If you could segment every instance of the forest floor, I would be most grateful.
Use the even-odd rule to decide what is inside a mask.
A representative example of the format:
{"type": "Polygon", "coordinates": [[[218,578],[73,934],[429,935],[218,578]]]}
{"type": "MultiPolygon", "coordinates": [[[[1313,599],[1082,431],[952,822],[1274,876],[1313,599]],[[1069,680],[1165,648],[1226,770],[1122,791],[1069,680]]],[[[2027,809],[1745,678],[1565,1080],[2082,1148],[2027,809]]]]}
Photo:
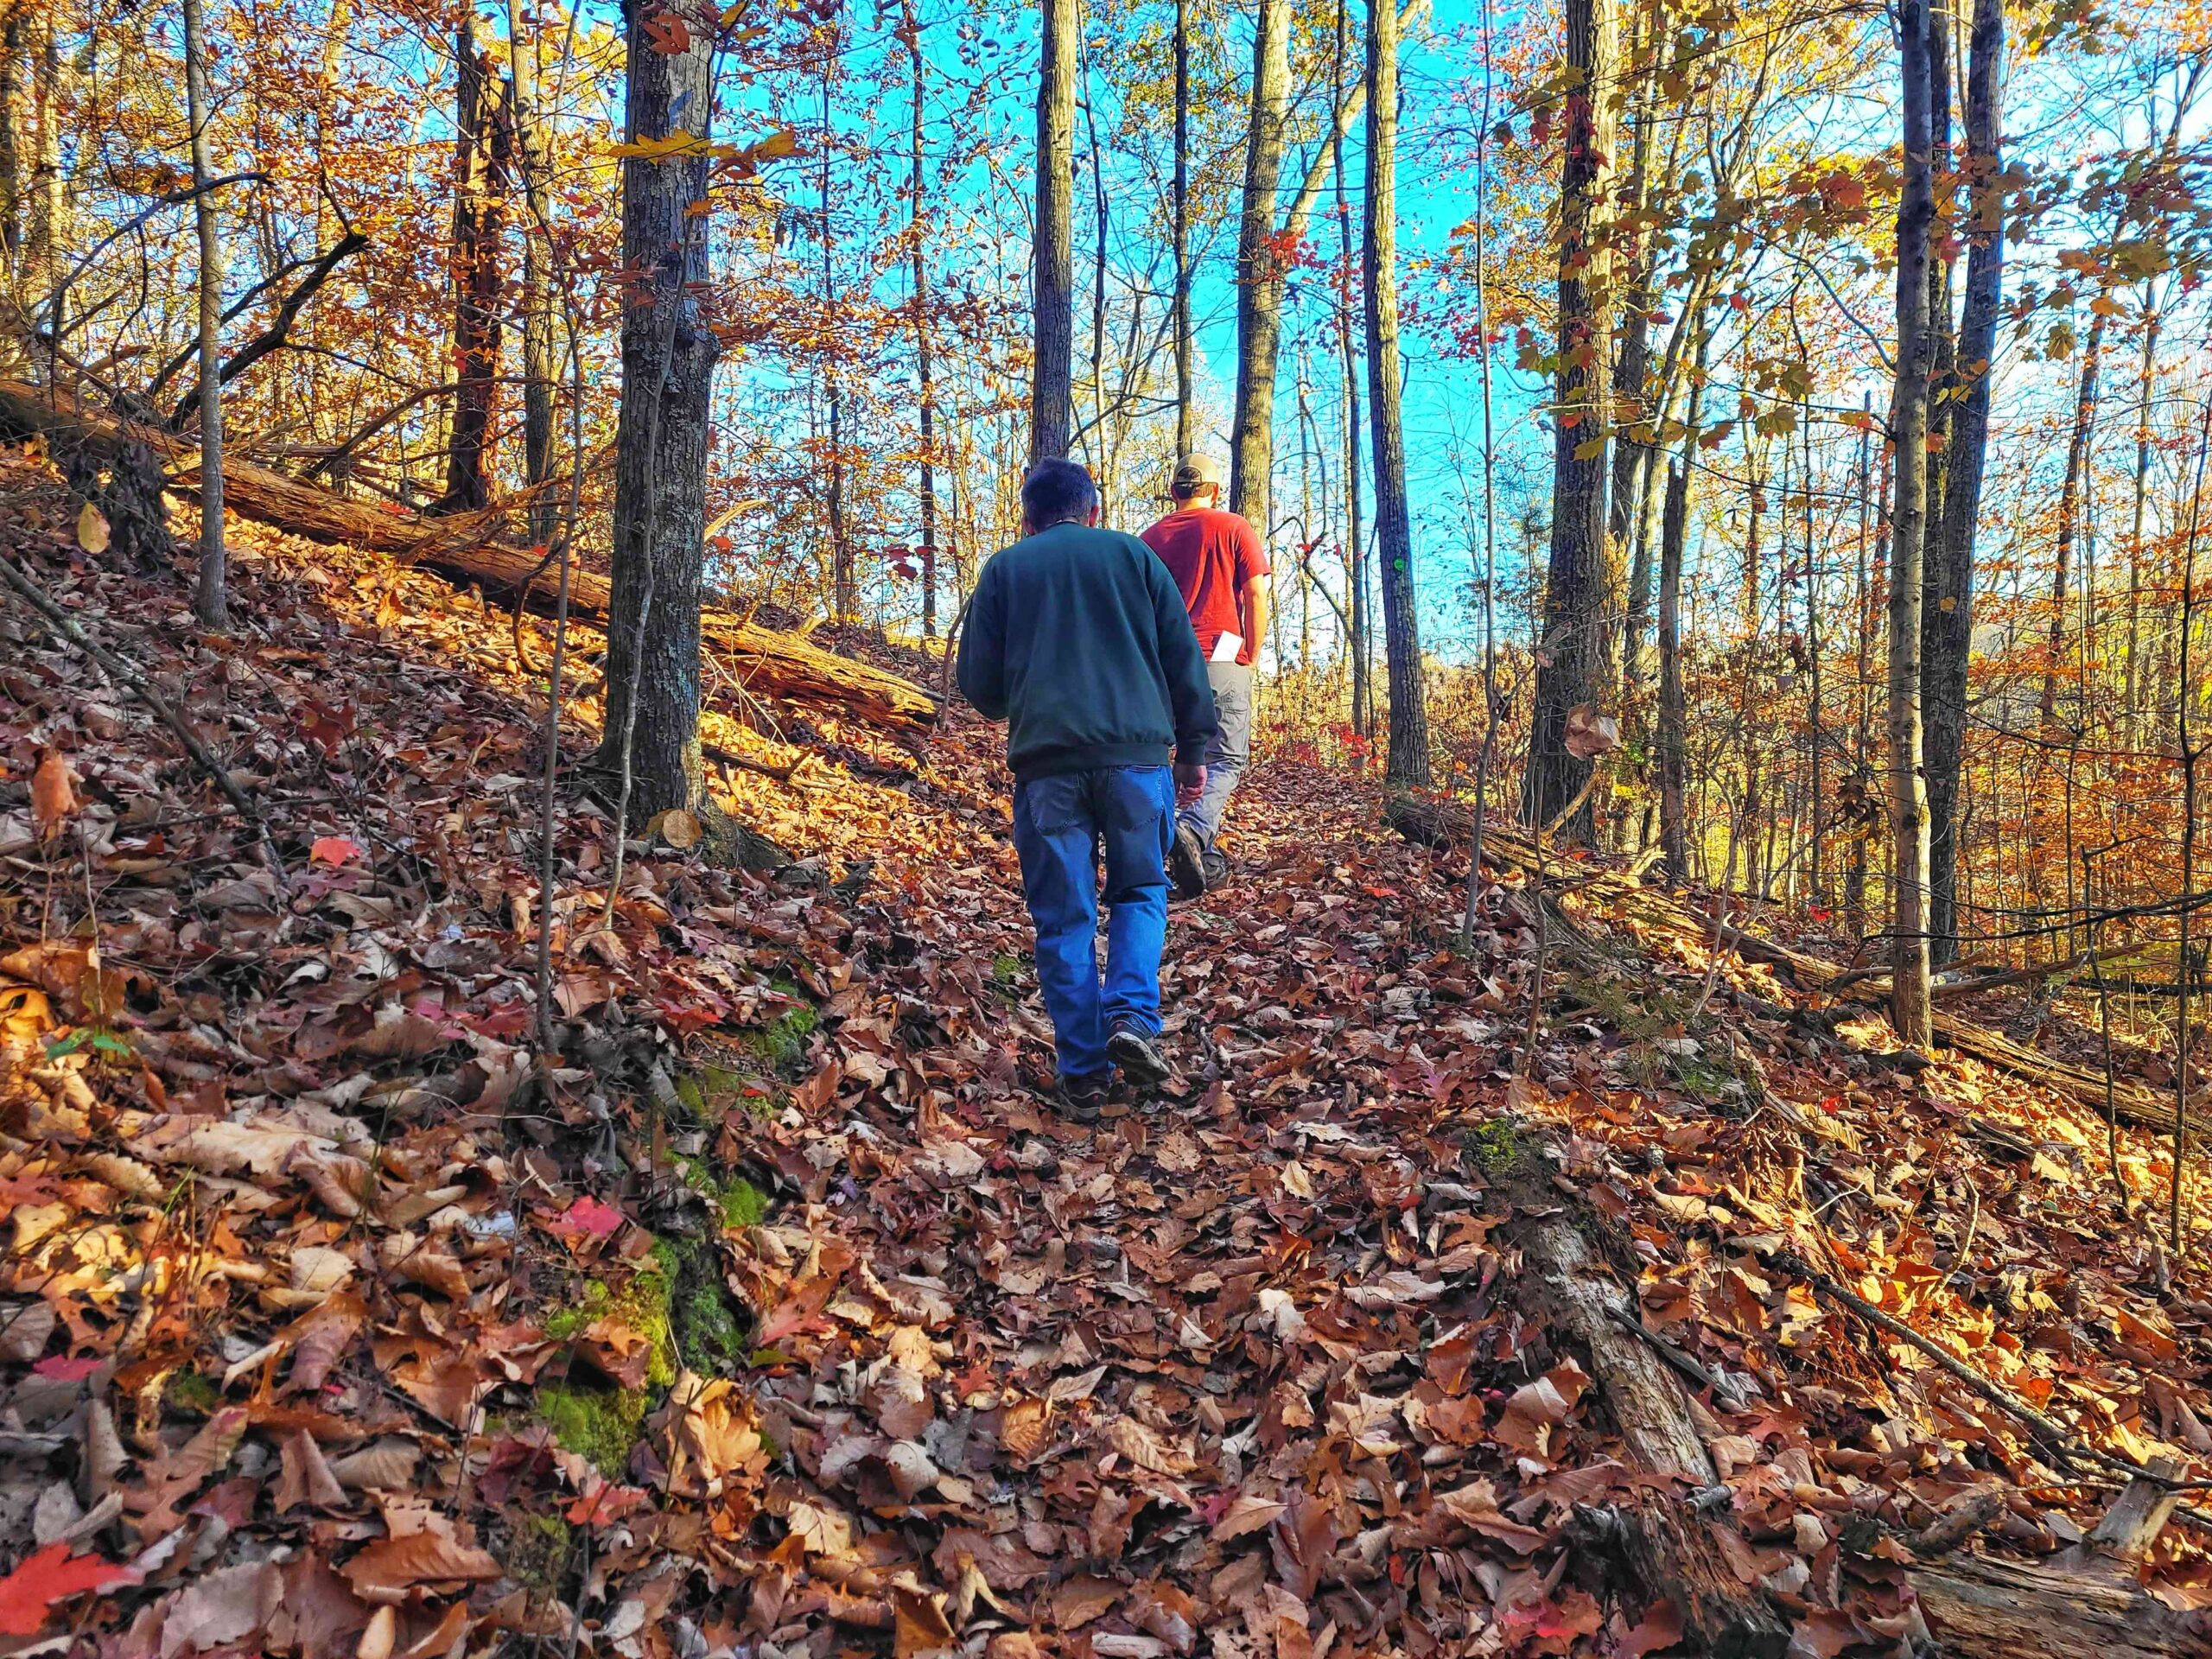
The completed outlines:
{"type": "MultiPolygon", "coordinates": [[[[1952,1550],[2064,1564],[2136,1465],[2212,1475],[2212,1277],[2155,1241],[2171,1167],[2152,1136],[2120,1131],[2120,1217],[2098,1117],[1967,1060],[1885,1058],[1878,1020],[1827,1036],[1783,1017],[1803,999],[1765,969],[1657,939],[1590,893],[1563,892],[1541,942],[1521,876],[1488,889],[1472,955],[1453,952],[1466,859],[1400,841],[1365,782],[1262,765],[1237,798],[1231,885],[1176,914],[1164,974],[1179,1083],[1083,1130],[1048,1108],[1049,1035],[1029,969],[996,731],[957,709],[938,733],[895,734],[818,714],[710,719],[727,805],[803,858],[773,878],[716,871],[663,842],[633,842],[610,910],[610,814],[565,779],[556,822],[561,1065],[540,1077],[530,1041],[545,630],[524,667],[505,613],[422,572],[236,523],[234,632],[198,634],[180,571],[132,572],[83,550],[58,480],[15,451],[0,454],[0,550],[181,704],[266,813],[267,852],[148,711],[12,601],[0,614],[0,1653],[604,1654],[791,1659],[860,1652],[1154,1659],[1703,1652],[1695,1606],[1616,1539],[1656,1504],[1688,1506],[1740,1593],[1786,1621],[1795,1655],[1909,1653],[1929,1637],[1927,1563],[1952,1550]],[[1586,1277],[1679,1372],[1711,1484],[1655,1481],[1598,1356],[1531,1290],[1533,1239],[1559,1223],[1593,1240],[1586,1277]],[[1946,1366],[1838,1299],[1839,1285],[1954,1357],[1946,1366]]],[[[2198,1652],[2212,1576],[2203,1532],[2177,1522],[2120,1570],[2198,1652]]]]}

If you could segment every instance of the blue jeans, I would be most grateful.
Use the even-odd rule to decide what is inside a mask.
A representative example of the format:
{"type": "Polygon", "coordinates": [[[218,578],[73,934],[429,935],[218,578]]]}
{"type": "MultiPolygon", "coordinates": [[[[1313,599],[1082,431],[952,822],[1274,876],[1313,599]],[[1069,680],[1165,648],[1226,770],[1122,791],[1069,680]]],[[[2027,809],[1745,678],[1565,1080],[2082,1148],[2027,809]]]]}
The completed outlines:
{"type": "Polygon", "coordinates": [[[1117,1026],[1127,1024],[1152,1037],[1160,1030],[1159,969],[1165,935],[1168,886],[1164,863],[1175,829],[1175,790],[1169,767],[1106,767],[1035,779],[1017,785],[1014,800],[1014,841],[1036,935],[1035,958],[1040,990],[1055,1029],[1058,1073],[1063,1079],[1096,1076],[1109,1069],[1105,1041],[1117,1026]],[[1098,869],[1102,845],[1105,875],[1103,899],[1109,908],[1107,960],[1102,982],[1096,949],[1100,890],[1098,869]]]}

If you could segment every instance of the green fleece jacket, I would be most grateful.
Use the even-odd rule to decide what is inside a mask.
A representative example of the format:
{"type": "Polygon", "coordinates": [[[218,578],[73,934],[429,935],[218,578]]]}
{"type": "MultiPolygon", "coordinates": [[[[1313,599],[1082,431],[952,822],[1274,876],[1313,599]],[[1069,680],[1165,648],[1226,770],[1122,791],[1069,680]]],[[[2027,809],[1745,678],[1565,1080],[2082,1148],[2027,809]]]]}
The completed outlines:
{"type": "Polygon", "coordinates": [[[1139,540],[1126,534],[1065,522],[1037,533],[998,553],[984,565],[970,604],[958,653],[957,678],[962,692],[983,715],[1008,720],[1008,761],[1018,780],[1095,768],[1200,763],[1217,722],[1212,695],[1195,633],[1173,577],[1160,559],[1139,540]]]}

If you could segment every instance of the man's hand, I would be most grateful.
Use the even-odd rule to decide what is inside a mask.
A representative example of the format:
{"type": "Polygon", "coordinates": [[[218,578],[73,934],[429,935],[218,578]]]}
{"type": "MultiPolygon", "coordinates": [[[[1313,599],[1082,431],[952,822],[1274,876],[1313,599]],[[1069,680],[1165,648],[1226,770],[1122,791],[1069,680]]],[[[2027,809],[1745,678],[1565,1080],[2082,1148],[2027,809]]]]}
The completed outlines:
{"type": "Polygon", "coordinates": [[[1196,800],[1203,791],[1207,780],[1207,770],[1204,764],[1177,763],[1173,768],[1178,804],[1188,805],[1196,800]]]}

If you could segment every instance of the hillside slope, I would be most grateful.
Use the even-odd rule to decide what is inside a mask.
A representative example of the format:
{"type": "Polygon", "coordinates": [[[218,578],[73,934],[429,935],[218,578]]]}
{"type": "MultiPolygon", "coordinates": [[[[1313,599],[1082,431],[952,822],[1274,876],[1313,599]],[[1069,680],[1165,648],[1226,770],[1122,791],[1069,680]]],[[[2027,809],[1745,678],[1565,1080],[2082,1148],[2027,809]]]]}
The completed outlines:
{"type": "MultiPolygon", "coordinates": [[[[13,601],[0,607],[0,1211],[12,1245],[0,1287],[0,1636],[45,1651],[798,1656],[869,1652],[1315,1659],[1331,1654],[1903,1653],[1940,1636],[1957,1652],[2205,1652],[2206,1535],[2158,1511],[2112,1551],[2069,1557],[2141,1465],[2211,1475],[2205,1275],[2115,1213],[2102,1122],[1966,1059],[1904,1069],[1789,1018],[1800,998],[1765,970],[1651,935],[1600,886],[1536,899],[1518,874],[1488,893],[1475,955],[1452,953],[1465,861],[1400,841],[1357,781],[1263,767],[1238,801],[1235,883],[1176,916],[1166,973],[1179,1084],[1078,1131],[1043,1103],[1050,1038],[1029,971],[995,731],[959,710],[927,738],[763,707],[712,724],[726,804],[801,859],[772,878],[715,870],[664,843],[633,843],[611,907],[608,815],[565,773],[554,817],[560,1053],[544,1071],[530,1054],[544,639],[521,661],[508,617],[423,573],[238,524],[235,636],[195,635],[181,570],[131,573],[80,550],[59,483],[14,452],[0,460],[0,550],[181,706],[267,817],[268,851],[148,712],[13,601]]],[[[2139,1205],[2164,1192],[2164,1148],[2123,1128],[2118,1175],[2139,1205]]],[[[563,753],[592,741],[584,701],[563,753]]]]}

